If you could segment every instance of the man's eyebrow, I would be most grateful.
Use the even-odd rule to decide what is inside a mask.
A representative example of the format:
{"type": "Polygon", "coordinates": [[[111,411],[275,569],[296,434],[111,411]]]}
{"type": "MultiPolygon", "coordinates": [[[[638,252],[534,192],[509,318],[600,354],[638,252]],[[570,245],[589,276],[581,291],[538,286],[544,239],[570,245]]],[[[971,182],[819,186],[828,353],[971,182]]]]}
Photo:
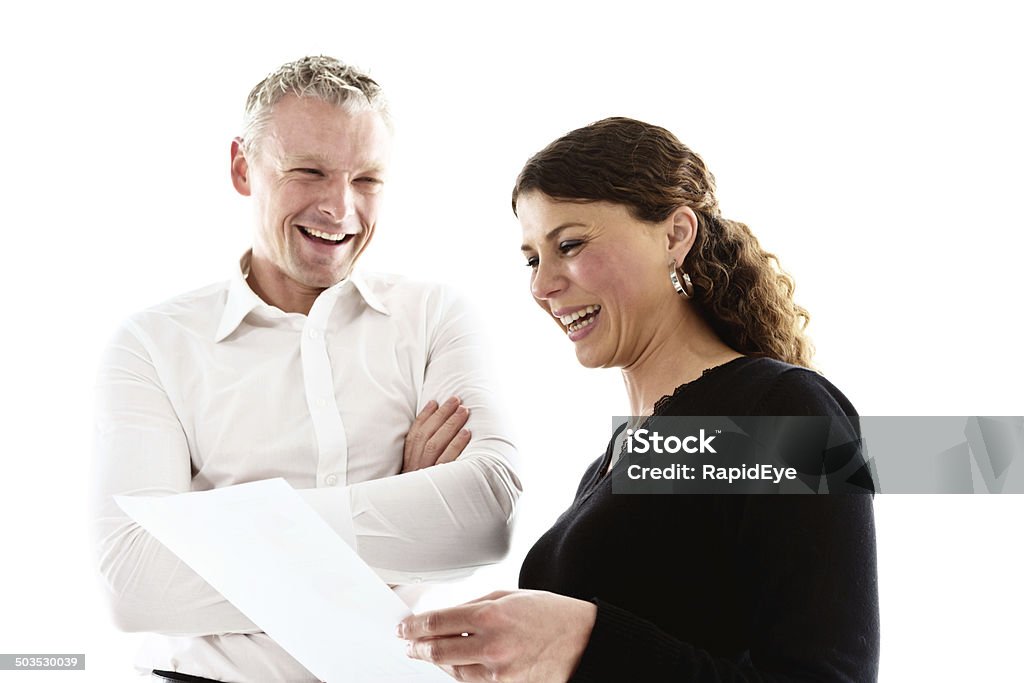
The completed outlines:
{"type": "Polygon", "coordinates": [[[385,172],[386,166],[385,164],[378,162],[373,163],[369,163],[363,166],[361,173],[368,174],[381,174],[385,172]]]}
{"type": "Polygon", "coordinates": [[[296,165],[307,164],[328,165],[328,161],[326,157],[316,154],[305,154],[301,155],[290,155],[282,158],[283,165],[287,167],[291,167],[296,165]]]}
{"type": "MultiPolygon", "coordinates": [[[[551,241],[562,231],[571,227],[587,227],[586,224],[578,222],[566,222],[554,228],[545,235],[544,239],[547,241],[551,241]]],[[[521,247],[521,251],[527,251],[532,248],[524,243],[521,247]]]]}
{"type": "MultiPolygon", "coordinates": [[[[285,168],[291,168],[304,165],[314,165],[328,168],[332,168],[332,163],[328,157],[316,153],[287,156],[282,158],[282,166],[285,168]]],[[[359,167],[359,173],[381,174],[385,172],[386,165],[380,161],[373,161],[359,167]]]]}

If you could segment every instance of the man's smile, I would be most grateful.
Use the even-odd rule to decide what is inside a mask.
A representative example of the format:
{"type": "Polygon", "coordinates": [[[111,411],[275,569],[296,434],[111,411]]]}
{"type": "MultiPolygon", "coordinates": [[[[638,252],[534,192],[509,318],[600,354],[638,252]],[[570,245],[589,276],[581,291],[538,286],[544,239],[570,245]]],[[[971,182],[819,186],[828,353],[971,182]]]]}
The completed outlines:
{"type": "Polygon", "coordinates": [[[341,245],[347,243],[354,235],[350,233],[329,233],[299,225],[298,229],[306,238],[317,243],[335,246],[341,245]]]}

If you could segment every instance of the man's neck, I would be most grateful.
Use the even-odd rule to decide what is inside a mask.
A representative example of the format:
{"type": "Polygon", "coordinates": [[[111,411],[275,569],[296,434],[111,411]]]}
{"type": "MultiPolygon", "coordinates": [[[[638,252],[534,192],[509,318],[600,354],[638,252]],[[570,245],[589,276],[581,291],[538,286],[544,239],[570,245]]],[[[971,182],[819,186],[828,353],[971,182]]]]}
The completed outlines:
{"type": "Polygon", "coordinates": [[[266,303],[286,312],[308,315],[315,300],[325,288],[310,288],[294,281],[254,254],[251,260],[247,283],[256,295],[266,303]]]}

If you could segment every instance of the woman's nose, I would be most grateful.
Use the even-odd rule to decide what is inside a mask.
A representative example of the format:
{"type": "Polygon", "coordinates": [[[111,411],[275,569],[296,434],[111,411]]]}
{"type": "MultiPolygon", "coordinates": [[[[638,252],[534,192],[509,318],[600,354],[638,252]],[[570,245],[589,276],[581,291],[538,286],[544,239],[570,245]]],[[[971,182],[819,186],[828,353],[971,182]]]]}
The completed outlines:
{"type": "Polygon", "coordinates": [[[557,264],[546,265],[542,260],[537,266],[531,281],[531,292],[535,299],[542,300],[548,300],[565,289],[566,279],[557,264]]]}

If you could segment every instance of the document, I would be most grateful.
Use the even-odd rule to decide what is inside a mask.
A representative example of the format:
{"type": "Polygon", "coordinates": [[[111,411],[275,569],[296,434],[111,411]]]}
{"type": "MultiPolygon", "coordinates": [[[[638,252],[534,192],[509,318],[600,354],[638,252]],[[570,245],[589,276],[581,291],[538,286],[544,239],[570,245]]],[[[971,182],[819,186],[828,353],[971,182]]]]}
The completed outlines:
{"type": "Polygon", "coordinates": [[[397,623],[411,611],[284,479],[277,478],[212,490],[161,497],[116,496],[115,500],[126,513],[186,563],[311,672],[328,683],[408,683],[452,681],[444,672],[430,664],[405,657],[405,642],[394,635],[397,623]]]}

